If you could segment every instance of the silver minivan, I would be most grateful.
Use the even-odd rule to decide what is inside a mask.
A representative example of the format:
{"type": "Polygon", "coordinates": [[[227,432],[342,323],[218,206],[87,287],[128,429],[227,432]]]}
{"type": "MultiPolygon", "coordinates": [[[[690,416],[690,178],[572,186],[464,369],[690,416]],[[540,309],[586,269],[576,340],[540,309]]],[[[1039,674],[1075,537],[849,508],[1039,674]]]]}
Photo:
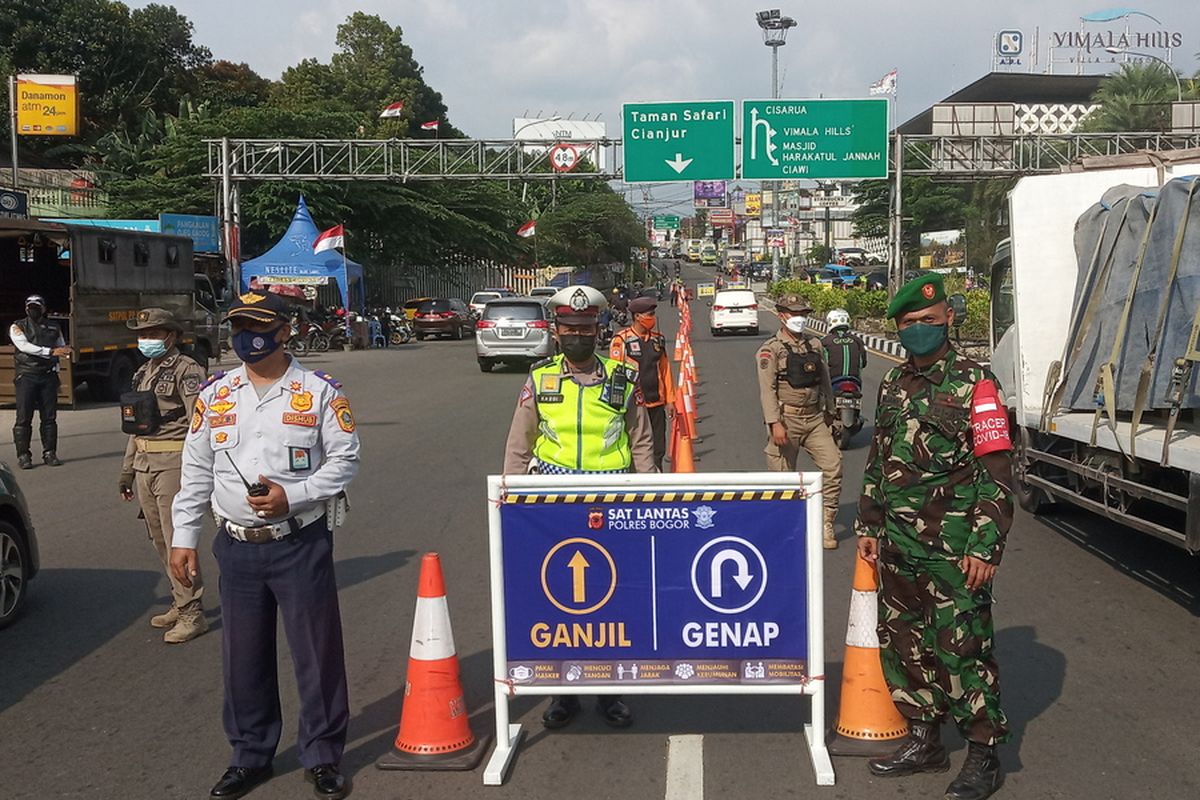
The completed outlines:
{"type": "Polygon", "coordinates": [[[487,303],[476,326],[476,347],[479,366],[482,372],[489,372],[497,362],[528,364],[555,355],[555,345],[551,334],[548,310],[541,299],[512,297],[493,300],[487,303]]]}

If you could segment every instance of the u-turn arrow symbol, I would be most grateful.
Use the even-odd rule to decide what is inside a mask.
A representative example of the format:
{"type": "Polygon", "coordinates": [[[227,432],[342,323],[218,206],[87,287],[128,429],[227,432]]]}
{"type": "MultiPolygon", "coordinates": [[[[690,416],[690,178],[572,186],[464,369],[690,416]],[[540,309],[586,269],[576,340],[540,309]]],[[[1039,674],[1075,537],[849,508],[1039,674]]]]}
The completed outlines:
{"type": "Polygon", "coordinates": [[[731,561],[735,563],[736,569],[732,577],[741,590],[745,590],[753,579],[753,575],[750,574],[748,560],[739,550],[727,548],[718,552],[714,557],[711,563],[711,571],[710,596],[715,599],[721,598],[723,593],[722,580],[722,568],[726,561],[731,561]]]}

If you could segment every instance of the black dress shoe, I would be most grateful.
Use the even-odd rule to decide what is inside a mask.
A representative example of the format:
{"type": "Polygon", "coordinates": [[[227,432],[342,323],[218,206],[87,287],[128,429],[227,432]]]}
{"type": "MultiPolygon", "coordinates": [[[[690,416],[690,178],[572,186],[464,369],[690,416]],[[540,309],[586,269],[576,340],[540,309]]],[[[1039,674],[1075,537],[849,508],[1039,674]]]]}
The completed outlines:
{"type": "Polygon", "coordinates": [[[629,727],[634,720],[630,708],[617,696],[602,696],[597,699],[597,711],[609,726],[620,728],[629,727]]]}
{"type": "Polygon", "coordinates": [[[56,455],[55,451],[46,451],[43,455],[43,460],[44,464],[54,467],[61,466],[63,463],[56,455]]]}
{"type": "Polygon", "coordinates": [[[273,767],[269,764],[262,767],[255,768],[241,767],[230,767],[212,789],[210,793],[211,800],[235,800],[244,796],[273,776],[273,767]]]}
{"type": "Polygon", "coordinates": [[[581,707],[579,699],[573,695],[566,696],[555,696],[551,698],[551,702],[543,714],[542,719],[544,727],[551,729],[558,729],[567,725],[579,711],[581,707]]]}
{"type": "Polygon", "coordinates": [[[324,764],[305,770],[305,779],[314,785],[314,795],[323,800],[341,800],[349,795],[350,791],[349,783],[345,776],[341,774],[338,765],[324,764]]]}

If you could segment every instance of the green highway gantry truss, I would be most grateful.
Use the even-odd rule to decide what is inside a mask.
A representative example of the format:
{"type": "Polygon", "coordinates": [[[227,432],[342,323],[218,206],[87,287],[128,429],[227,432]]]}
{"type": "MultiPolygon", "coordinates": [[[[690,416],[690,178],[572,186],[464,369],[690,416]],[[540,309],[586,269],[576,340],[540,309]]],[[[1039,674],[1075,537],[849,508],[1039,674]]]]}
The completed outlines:
{"type": "MultiPolygon", "coordinates": [[[[579,159],[573,169],[558,173],[551,168],[549,152],[556,142],[504,139],[485,140],[465,139],[388,139],[382,140],[338,139],[207,139],[209,177],[220,179],[226,175],[233,181],[319,180],[326,181],[390,181],[515,179],[546,180],[566,177],[621,181],[622,145],[621,139],[562,140],[576,151],[579,159]]],[[[903,174],[959,180],[1059,172],[1086,159],[1121,155],[1145,151],[1167,151],[1200,148],[1200,132],[1192,133],[1092,133],[997,136],[956,136],[902,135],[903,174]]],[[[894,134],[889,149],[890,170],[895,171],[896,148],[894,134]]]]}

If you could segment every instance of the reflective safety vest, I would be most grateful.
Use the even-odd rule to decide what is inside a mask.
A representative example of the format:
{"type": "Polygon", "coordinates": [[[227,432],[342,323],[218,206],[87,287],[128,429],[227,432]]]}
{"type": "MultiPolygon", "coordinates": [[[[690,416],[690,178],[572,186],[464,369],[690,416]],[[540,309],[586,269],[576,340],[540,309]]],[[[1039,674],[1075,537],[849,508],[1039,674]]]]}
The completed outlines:
{"type": "Polygon", "coordinates": [[[596,385],[584,387],[562,372],[562,354],[531,370],[539,419],[539,431],[532,453],[540,461],[566,469],[593,472],[627,470],[632,462],[629,434],[625,426],[625,413],[636,386],[636,373],[614,361],[597,355],[606,379],[596,385]]]}

